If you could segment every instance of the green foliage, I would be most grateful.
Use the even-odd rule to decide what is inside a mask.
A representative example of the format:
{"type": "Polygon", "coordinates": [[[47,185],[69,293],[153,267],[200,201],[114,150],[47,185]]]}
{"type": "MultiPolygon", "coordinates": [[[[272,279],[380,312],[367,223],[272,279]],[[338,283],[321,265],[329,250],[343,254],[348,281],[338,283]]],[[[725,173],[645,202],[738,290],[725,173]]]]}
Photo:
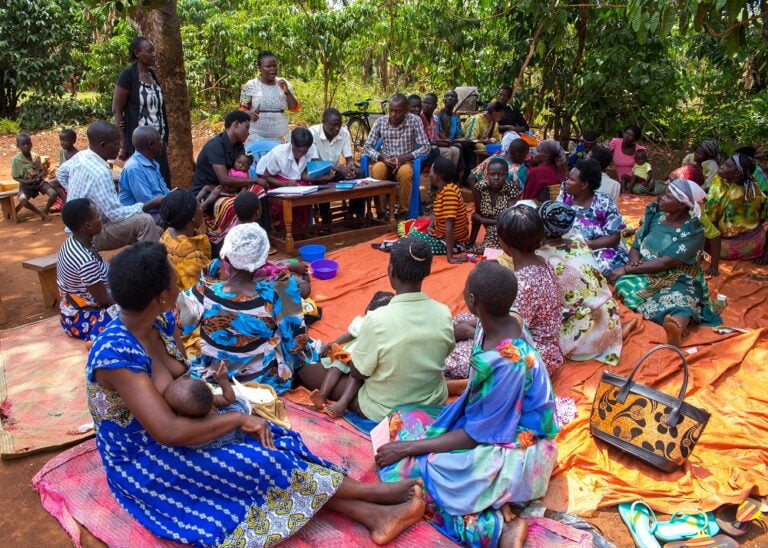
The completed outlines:
{"type": "Polygon", "coordinates": [[[82,19],[72,1],[62,0],[31,1],[25,0],[4,0],[0,5],[0,117],[15,118],[18,102],[23,92],[32,90],[51,95],[62,96],[65,92],[65,84],[75,71],[70,52],[80,45],[82,19]]]}
{"type": "Polygon", "coordinates": [[[21,125],[15,120],[7,118],[0,118],[0,134],[5,135],[15,135],[21,132],[21,125]]]}
{"type": "Polygon", "coordinates": [[[111,119],[110,108],[98,99],[94,100],[79,100],[73,95],[66,96],[60,99],[54,99],[49,96],[37,95],[32,95],[25,100],[21,106],[18,121],[19,125],[25,130],[35,130],[60,126],[85,125],[96,119],[111,119]]]}

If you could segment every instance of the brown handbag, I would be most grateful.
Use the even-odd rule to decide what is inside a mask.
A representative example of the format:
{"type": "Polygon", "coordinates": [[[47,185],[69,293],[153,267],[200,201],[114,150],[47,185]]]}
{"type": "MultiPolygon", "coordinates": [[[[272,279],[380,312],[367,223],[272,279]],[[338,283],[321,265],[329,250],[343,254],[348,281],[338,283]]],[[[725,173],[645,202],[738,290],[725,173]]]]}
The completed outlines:
{"type": "Polygon", "coordinates": [[[669,345],[660,345],[645,353],[627,378],[605,371],[597,388],[590,420],[590,431],[593,436],[655,467],[668,472],[682,465],[692,452],[710,417],[709,412],[684,402],[688,381],[688,365],[684,354],[679,348],[669,345]],[[651,388],[632,380],[642,364],[651,354],[662,349],[670,349],[677,353],[682,361],[684,377],[682,386],[677,398],[651,388]]]}

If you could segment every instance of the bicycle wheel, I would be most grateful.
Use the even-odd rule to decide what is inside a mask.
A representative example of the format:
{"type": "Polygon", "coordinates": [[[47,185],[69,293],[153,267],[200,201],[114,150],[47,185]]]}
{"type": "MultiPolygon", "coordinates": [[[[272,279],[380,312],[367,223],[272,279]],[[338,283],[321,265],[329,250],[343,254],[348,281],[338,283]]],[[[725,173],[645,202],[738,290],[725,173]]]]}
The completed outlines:
{"type": "Polygon", "coordinates": [[[347,123],[347,128],[350,134],[352,145],[356,161],[364,152],[364,145],[369,133],[370,129],[365,121],[359,118],[352,118],[347,123]]]}

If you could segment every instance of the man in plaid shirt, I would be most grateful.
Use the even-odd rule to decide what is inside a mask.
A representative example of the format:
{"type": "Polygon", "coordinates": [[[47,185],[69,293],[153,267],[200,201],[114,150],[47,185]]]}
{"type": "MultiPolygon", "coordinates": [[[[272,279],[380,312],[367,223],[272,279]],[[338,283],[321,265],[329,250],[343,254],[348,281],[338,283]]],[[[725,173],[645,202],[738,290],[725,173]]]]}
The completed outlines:
{"type": "MultiPolygon", "coordinates": [[[[365,153],[375,162],[370,169],[370,176],[375,179],[386,180],[397,180],[399,184],[399,217],[408,218],[409,203],[413,181],[413,162],[415,158],[429,154],[431,147],[420,118],[408,112],[408,101],[406,96],[398,93],[392,96],[389,101],[389,114],[376,120],[364,146],[365,153]],[[380,138],[383,142],[379,151],[375,148],[380,138]]],[[[381,203],[377,199],[377,210],[382,212],[381,203]]]]}

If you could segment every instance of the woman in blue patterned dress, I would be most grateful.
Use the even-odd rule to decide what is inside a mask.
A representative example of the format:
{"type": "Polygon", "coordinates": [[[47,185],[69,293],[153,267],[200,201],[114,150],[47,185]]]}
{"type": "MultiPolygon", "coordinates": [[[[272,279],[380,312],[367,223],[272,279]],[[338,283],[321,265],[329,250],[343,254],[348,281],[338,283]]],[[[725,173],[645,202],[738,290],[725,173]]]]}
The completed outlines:
{"type": "Polygon", "coordinates": [[[576,211],[576,221],[571,232],[580,234],[586,241],[597,261],[600,271],[604,275],[626,264],[628,257],[628,251],[621,238],[621,232],[625,227],[622,217],[616,205],[608,195],[597,191],[601,184],[602,170],[597,160],[588,160],[579,160],[571,171],[557,200],[571,206],[576,211]]]}
{"type": "Polygon", "coordinates": [[[529,341],[522,319],[508,313],[518,290],[513,270],[491,260],[477,265],[468,278],[464,293],[468,310],[480,318],[471,359],[469,385],[459,399],[443,408],[432,406],[404,406],[390,414],[390,431],[396,441],[383,445],[375,456],[383,481],[401,481],[407,478],[423,478],[427,499],[427,520],[451,539],[466,546],[481,547],[512,545],[525,535],[524,526],[515,520],[505,527],[501,509],[506,503],[522,503],[544,496],[556,458],[556,446],[553,439],[558,430],[554,418],[555,403],[549,376],[539,354],[529,341]]]}
{"type": "Polygon", "coordinates": [[[262,418],[237,412],[213,413],[201,419],[176,416],[161,395],[173,380],[187,373],[182,347],[176,335],[172,310],[178,294],[175,271],[168,261],[163,245],[143,241],[122,251],[113,260],[108,282],[121,311],[96,340],[87,359],[87,399],[96,427],[96,441],[111,492],[132,517],[156,536],[198,546],[273,546],[295,533],[324,505],[366,525],[374,542],[387,543],[424,514],[423,492],[417,481],[403,482],[393,485],[367,485],[345,476],[339,468],[311,454],[297,433],[271,424],[262,418]],[[245,435],[220,439],[238,428],[245,435]]]}

